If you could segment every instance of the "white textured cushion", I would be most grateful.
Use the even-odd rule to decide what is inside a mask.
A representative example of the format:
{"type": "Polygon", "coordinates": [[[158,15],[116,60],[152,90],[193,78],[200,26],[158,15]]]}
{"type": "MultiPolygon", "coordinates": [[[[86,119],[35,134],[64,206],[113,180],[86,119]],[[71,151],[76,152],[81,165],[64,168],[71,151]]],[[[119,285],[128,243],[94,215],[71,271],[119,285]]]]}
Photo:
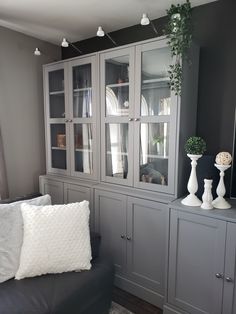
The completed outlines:
{"type": "Polygon", "coordinates": [[[24,233],[20,259],[20,265],[15,277],[17,279],[21,279],[27,277],[32,277],[49,273],[60,273],[70,271],[74,271],[87,270],[91,268],[91,252],[89,226],[89,201],[85,201],[78,203],[74,203],[63,205],[54,205],[41,207],[26,204],[22,204],[21,208],[24,224],[24,233]]]}
{"type": "Polygon", "coordinates": [[[51,199],[50,195],[45,195],[37,198],[6,204],[0,204],[0,283],[14,277],[19,266],[20,253],[23,240],[23,223],[21,211],[21,204],[26,203],[36,205],[51,205],[51,199]]]}

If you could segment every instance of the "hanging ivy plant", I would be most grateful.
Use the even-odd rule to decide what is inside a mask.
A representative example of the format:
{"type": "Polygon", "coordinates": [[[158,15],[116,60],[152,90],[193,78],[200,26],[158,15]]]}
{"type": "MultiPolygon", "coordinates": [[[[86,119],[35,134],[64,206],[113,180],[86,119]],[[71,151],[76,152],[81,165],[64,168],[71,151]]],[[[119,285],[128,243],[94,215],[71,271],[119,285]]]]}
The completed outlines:
{"type": "Polygon", "coordinates": [[[176,95],[181,95],[182,73],[182,66],[181,61],[186,57],[187,51],[191,44],[192,40],[192,10],[191,5],[189,0],[188,0],[183,4],[172,5],[168,11],[167,9],[168,23],[166,29],[166,35],[168,39],[168,45],[170,46],[172,57],[174,57],[175,63],[171,65],[168,72],[170,79],[170,88],[174,91],[176,95]]]}

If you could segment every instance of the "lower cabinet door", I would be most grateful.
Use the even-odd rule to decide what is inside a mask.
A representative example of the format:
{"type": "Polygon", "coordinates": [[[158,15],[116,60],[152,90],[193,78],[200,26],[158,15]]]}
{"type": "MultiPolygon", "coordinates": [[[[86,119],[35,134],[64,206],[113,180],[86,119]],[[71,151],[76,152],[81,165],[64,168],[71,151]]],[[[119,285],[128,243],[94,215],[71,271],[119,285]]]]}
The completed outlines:
{"type": "Polygon", "coordinates": [[[169,303],[191,314],[218,314],[222,313],[222,303],[224,279],[224,262],[226,231],[226,222],[194,214],[171,210],[170,225],[169,271],[168,278],[168,303],[169,303]]]}
{"type": "Polygon", "coordinates": [[[94,219],[93,200],[93,195],[92,188],[85,186],[73,184],[64,183],[64,202],[67,203],[80,202],[84,200],[85,200],[89,201],[90,215],[90,226],[91,230],[94,230],[94,219]]]}
{"type": "Polygon", "coordinates": [[[116,270],[116,274],[119,274],[125,272],[126,256],[126,203],[127,197],[121,194],[105,191],[95,190],[95,227],[96,231],[100,233],[101,237],[101,245],[100,254],[107,257],[112,259],[114,263],[116,270]]]}
{"type": "Polygon", "coordinates": [[[166,205],[152,201],[129,197],[128,202],[127,229],[127,252],[128,272],[130,279],[145,289],[150,290],[158,294],[154,296],[155,300],[149,300],[162,308],[163,304],[165,276],[168,232],[168,225],[169,211],[166,205]]]}
{"type": "Polygon", "coordinates": [[[51,180],[46,178],[40,177],[40,193],[44,194],[48,194],[50,195],[52,200],[52,204],[62,204],[64,203],[63,194],[63,182],[51,180]]]}
{"type": "Polygon", "coordinates": [[[91,195],[90,188],[79,185],[70,184],[64,183],[64,201],[65,203],[80,202],[84,200],[91,202],[91,195]]]}
{"type": "Polygon", "coordinates": [[[225,314],[235,314],[236,312],[236,284],[235,280],[236,270],[236,224],[234,223],[227,223],[227,234],[226,245],[225,268],[224,294],[223,301],[223,309],[222,313],[225,314]]]}

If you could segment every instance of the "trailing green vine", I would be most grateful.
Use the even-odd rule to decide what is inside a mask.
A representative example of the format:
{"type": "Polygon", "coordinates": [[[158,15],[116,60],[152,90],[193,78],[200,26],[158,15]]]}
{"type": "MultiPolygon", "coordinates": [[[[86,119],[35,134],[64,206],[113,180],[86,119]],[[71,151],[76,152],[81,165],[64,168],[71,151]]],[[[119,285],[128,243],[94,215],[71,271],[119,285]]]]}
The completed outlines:
{"type": "Polygon", "coordinates": [[[181,61],[186,57],[187,51],[191,44],[192,40],[192,10],[191,5],[189,0],[186,0],[186,3],[182,4],[172,5],[168,11],[167,9],[168,23],[166,29],[166,35],[168,39],[168,45],[170,46],[171,52],[172,57],[174,57],[175,63],[171,65],[168,72],[170,79],[170,86],[171,90],[175,92],[176,95],[181,95],[182,74],[182,66],[181,61]]]}

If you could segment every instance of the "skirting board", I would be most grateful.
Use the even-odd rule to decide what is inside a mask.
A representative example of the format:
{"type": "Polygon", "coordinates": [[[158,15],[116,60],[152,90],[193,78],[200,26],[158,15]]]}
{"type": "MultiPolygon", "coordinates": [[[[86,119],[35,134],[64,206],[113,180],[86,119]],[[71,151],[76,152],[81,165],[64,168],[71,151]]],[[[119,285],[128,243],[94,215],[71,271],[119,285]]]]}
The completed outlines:
{"type": "Polygon", "coordinates": [[[187,312],[181,311],[180,313],[180,311],[173,308],[167,305],[164,305],[163,310],[163,314],[188,314],[187,312]]]}
{"type": "Polygon", "coordinates": [[[155,292],[137,284],[120,276],[115,275],[115,286],[128,292],[148,302],[161,309],[163,309],[164,300],[164,296],[161,295],[155,292]]]}

